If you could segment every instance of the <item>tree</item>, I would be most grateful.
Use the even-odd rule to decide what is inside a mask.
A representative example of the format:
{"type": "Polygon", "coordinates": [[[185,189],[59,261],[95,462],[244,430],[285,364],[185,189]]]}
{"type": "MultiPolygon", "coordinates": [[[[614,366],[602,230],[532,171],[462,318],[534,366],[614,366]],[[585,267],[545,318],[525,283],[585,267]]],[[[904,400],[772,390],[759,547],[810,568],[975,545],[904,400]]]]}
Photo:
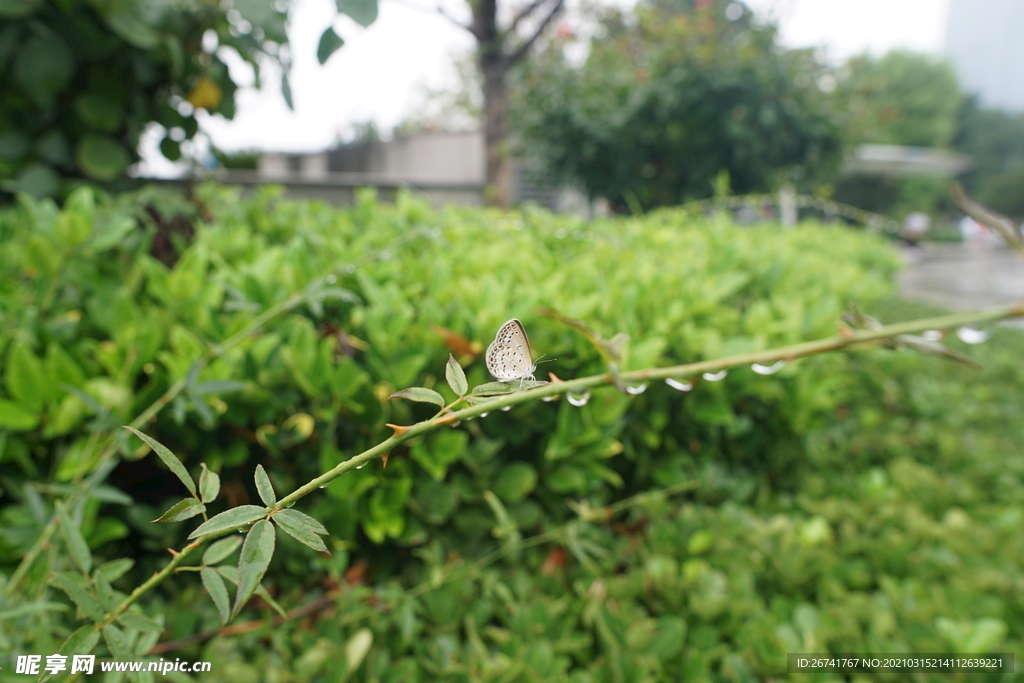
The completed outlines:
{"type": "Polygon", "coordinates": [[[896,49],[877,59],[865,54],[850,59],[843,68],[837,91],[841,110],[845,112],[844,128],[849,142],[857,144],[870,143],[942,148],[949,148],[957,129],[957,117],[964,99],[956,76],[950,64],[927,55],[896,49]]]}
{"type": "Polygon", "coordinates": [[[1019,220],[1024,220],[1024,115],[982,109],[974,97],[965,100],[958,117],[958,129],[953,141],[954,148],[972,157],[975,166],[963,179],[965,187],[983,203],[1000,212],[1019,220]]]}
{"type": "MultiPolygon", "coordinates": [[[[877,58],[865,54],[850,59],[841,70],[836,96],[846,143],[849,147],[867,143],[950,149],[958,128],[958,113],[963,106],[964,98],[954,72],[949,63],[924,54],[896,50],[877,58]]],[[[901,217],[913,211],[925,211],[936,215],[950,207],[945,178],[929,176],[902,177],[858,174],[844,176],[836,183],[834,198],[865,209],[901,217]]]]}
{"type": "Polygon", "coordinates": [[[472,22],[464,23],[451,19],[458,25],[470,32],[477,41],[476,62],[481,76],[484,106],[485,161],[486,179],[485,198],[488,204],[508,208],[511,195],[511,164],[508,140],[508,86],[510,69],[525,58],[538,39],[562,9],[565,0],[532,0],[515,11],[504,27],[500,26],[498,0],[469,0],[472,22]],[[530,22],[535,22],[531,31],[524,28],[530,22]]]}
{"type": "MultiPolygon", "coordinates": [[[[167,132],[159,148],[171,161],[181,157],[181,143],[197,134],[196,110],[202,109],[233,118],[236,86],[221,55],[224,49],[233,51],[255,70],[258,87],[261,65],[275,61],[283,70],[282,90],[289,104],[286,10],[269,0],[184,1],[171,3],[154,0],[124,0],[117,2],[82,0],[5,0],[0,3],[0,158],[0,189],[7,192],[24,191],[37,196],[59,194],[83,180],[110,182],[122,177],[129,165],[138,159],[137,146],[141,133],[150,122],[160,123],[167,132]]],[[[366,26],[376,17],[376,0],[339,0],[339,9],[366,26]]],[[[318,56],[322,64],[343,42],[329,27],[319,43],[318,56]]]]}
{"type": "Polygon", "coordinates": [[[518,115],[527,154],[554,179],[580,183],[591,197],[606,197],[616,210],[649,208],[712,195],[714,179],[727,172],[732,189],[739,192],[769,190],[784,182],[800,182],[833,169],[839,160],[840,137],[829,107],[829,98],[817,85],[828,74],[808,50],[784,51],[776,43],[776,28],[756,23],[750,10],[738,3],[680,2],[665,1],[638,5],[635,17],[611,10],[600,19],[601,33],[590,42],[590,51],[583,66],[573,66],[565,55],[564,45],[555,45],[526,69],[521,82],[518,115]]]}

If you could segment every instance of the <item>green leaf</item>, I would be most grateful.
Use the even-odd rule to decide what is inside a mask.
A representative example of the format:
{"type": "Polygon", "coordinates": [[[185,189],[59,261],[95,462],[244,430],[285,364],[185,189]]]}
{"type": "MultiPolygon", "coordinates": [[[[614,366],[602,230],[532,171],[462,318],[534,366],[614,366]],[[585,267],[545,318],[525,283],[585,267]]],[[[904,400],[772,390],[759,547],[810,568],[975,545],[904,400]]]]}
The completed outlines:
{"type": "Polygon", "coordinates": [[[111,180],[120,176],[131,162],[131,158],[127,150],[111,138],[88,133],[79,142],[76,148],[76,160],[81,169],[92,179],[102,181],[111,180]]]}
{"type": "Polygon", "coordinates": [[[317,59],[322,66],[335,51],[344,44],[344,40],[334,31],[332,27],[328,27],[322,34],[317,49],[317,59]]]}
{"type": "Polygon", "coordinates": [[[498,382],[491,382],[476,386],[472,391],[472,395],[485,396],[512,393],[515,391],[515,387],[509,384],[498,382]]]}
{"type": "Polygon", "coordinates": [[[33,13],[41,3],[41,0],[0,0],[0,18],[10,19],[26,17],[33,13]]]}
{"type": "Polygon", "coordinates": [[[79,575],[61,572],[56,572],[51,577],[50,582],[65,592],[76,605],[93,621],[101,621],[104,616],[104,611],[99,601],[92,593],[85,579],[79,575]]]}
{"type": "MultiPolygon", "coordinates": [[[[32,146],[28,137],[14,128],[10,128],[0,133],[0,161],[8,161],[13,162],[21,160],[29,151],[32,146]]],[[[0,15],[2,15],[2,10],[0,10],[0,15]]]]}
{"type": "Polygon", "coordinates": [[[212,533],[242,527],[261,518],[266,516],[267,512],[265,508],[252,505],[243,505],[228,510],[213,517],[202,524],[188,536],[189,540],[212,533]]]}
{"type": "Polygon", "coordinates": [[[20,342],[12,344],[7,355],[6,364],[5,384],[11,396],[31,410],[36,411],[41,411],[48,396],[47,388],[49,384],[42,362],[36,357],[27,344],[20,342]]]}
{"type": "Polygon", "coordinates": [[[232,615],[236,615],[256,590],[265,574],[274,553],[276,539],[274,526],[265,520],[260,520],[250,529],[243,544],[239,560],[239,581],[235,600],[232,610],[232,615]]]}
{"type": "Polygon", "coordinates": [[[15,179],[0,181],[0,188],[10,193],[24,193],[36,198],[51,196],[55,195],[60,189],[60,176],[51,168],[45,164],[35,163],[24,166],[15,179]]]}
{"type": "Polygon", "coordinates": [[[170,161],[178,161],[182,155],[180,143],[169,137],[164,137],[161,141],[159,145],[160,152],[170,161]]]}
{"type": "Polygon", "coordinates": [[[17,54],[13,69],[14,80],[34,102],[42,108],[48,110],[53,106],[56,96],[70,81],[75,72],[76,62],[74,55],[64,41],[51,31],[45,30],[35,34],[23,44],[17,54]]]}
{"type": "Polygon", "coordinates": [[[14,431],[21,431],[34,429],[39,424],[39,415],[18,403],[7,400],[0,399],[0,428],[8,429],[14,431]]]}
{"type": "Polygon", "coordinates": [[[518,502],[528,495],[536,486],[538,475],[536,470],[532,465],[522,462],[516,462],[503,468],[492,490],[498,496],[504,501],[510,503],[518,502]]]}
{"type": "Polygon", "coordinates": [[[194,480],[187,471],[179,458],[163,445],[133,427],[127,426],[125,428],[132,432],[148,445],[152,448],[152,449],[168,468],[173,473],[179,478],[193,496],[196,496],[196,489],[194,480]]]}
{"type": "Polygon", "coordinates": [[[117,621],[127,628],[145,632],[163,632],[164,626],[156,620],[145,615],[139,612],[133,612],[129,611],[123,613],[118,617],[117,621]]]}
{"type": "Polygon", "coordinates": [[[412,387],[394,393],[388,397],[389,399],[398,398],[405,398],[414,401],[434,404],[443,407],[445,404],[445,400],[440,394],[433,390],[421,387],[412,387]]]}
{"type": "Polygon", "coordinates": [[[59,652],[64,655],[71,656],[78,654],[89,654],[100,640],[100,631],[95,628],[95,625],[90,624],[81,627],[72,633],[61,646],[59,652]]]}
{"type": "Polygon", "coordinates": [[[212,598],[220,616],[222,624],[227,624],[230,617],[230,602],[228,593],[222,577],[216,570],[208,568],[201,568],[200,573],[201,579],[204,586],[212,598]]]}
{"type": "Polygon", "coordinates": [[[327,531],[320,523],[313,518],[301,512],[287,508],[274,515],[271,519],[284,531],[300,542],[317,551],[330,555],[329,551],[319,535],[327,535],[327,531]]]}
{"type": "Polygon", "coordinates": [[[114,658],[121,660],[131,660],[132,654],[129,642],[120,628],[112,624],[103,628],[103,636],[114,658]]]}
{"type": "Polygon", "coordinates": [[[231,555],[238,547],[242,543],[242,539],[236,535],[216,541],[212,545],[205,550],[202,560],[203,564],[214,565],[231,555]]]}
{"type": "Polygon", "coordinates": [[[200,500],[204,503],[209,503],[216,499],[220,488],[220,478],[218,474],[208,469],[205,463],[201,463],[201,471],[199,485],[200,500]]]}
{"type": "Polygon", "coordinates": [[[261,464],[257,464],[255,472],[255,482],[257,489],[262,501],[269,507],[273,507],[277,501],[273,487],[265,470],[261,464]]]}
{"type": "Polygon", "coordinates": [[[102,574],[96,573],[93,578],[93,584],[98,598],[105,612],[111,612],[117,607],[119,600],[110,584],[102,574]]]}
{"type": "Polygon", "coordinates": [[[373,642],[373,635],[371,630],[365,627],[358,630],[345,644],[345,662],[346,672],[350,674],[359,668],[366,656],[369,652],[373,642]]]}
{"type": "Polygon", "coordinates": [[[290,110],[294,111],[292,91],[288,72],[286,71],[282,74],[281,85],[281,89],[282,95],[289,109],[290,110]]]}
{"type": "Polygon", "coordinates": [[[349,16],[364,28],[373,23],[377,17],[378,11],[377,0],[336,0],[337,7],[338,11],[349,16]]]}
{"type": "Polygon", "coordinates": [[[92,557],[87,544],[78,527],[72,521],[63,501],[57,501],[56,509],[60,522],[62,533],[66,541],[69,552],[75,562],[83,573],[88,575],[92,565],[92,557]]]}
{"type": "Polygon", "coordinates": [[[458,396],[464,396],[468,390],[468,383],[464,371],[455,359],[451,353],[446,368],[446,379],[449,385],[458,396]]]}
{"type": "Polygon", "coordinates": [[[117,102],[92,92],[88,92],[75,99],[74,106],[79,117],[88,127],[98,131],[110,133],[117,131],[121,124],[122,112],[121,107],[117,102]]]}
{"type": "Polygon", "coordinates": [[[183,521],[189,519],[206,511],[205,504],[194,498],[185,498],[175,504],[153,522],[162,522],[166,523],[183,521]]]}
{"type": "Polygon", "coordinates": [[[102,574],[108,582],[114,582],[131,569],[134,565],[134,560],[127,558],[121,558],[101,564],[95,570],[95,574],[102,574]]]}

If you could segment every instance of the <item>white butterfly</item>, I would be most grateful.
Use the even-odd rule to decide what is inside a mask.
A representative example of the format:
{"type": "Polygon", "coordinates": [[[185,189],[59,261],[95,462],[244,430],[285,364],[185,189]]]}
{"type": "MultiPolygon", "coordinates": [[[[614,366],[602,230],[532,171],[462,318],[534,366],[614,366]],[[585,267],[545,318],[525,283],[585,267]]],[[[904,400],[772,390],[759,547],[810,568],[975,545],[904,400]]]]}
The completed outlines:
{"type": "Polygon", "coordinates": [[[495,339],[488,347],[485,358],[488,370],[495,379],[502,382],[509,382],[517,380],[534,380],[533,374],[537,367],[532,360],[532,355],[529,341],[524,328],[518,319],[512,319],[501,326],[496,335],[495,339]]]}

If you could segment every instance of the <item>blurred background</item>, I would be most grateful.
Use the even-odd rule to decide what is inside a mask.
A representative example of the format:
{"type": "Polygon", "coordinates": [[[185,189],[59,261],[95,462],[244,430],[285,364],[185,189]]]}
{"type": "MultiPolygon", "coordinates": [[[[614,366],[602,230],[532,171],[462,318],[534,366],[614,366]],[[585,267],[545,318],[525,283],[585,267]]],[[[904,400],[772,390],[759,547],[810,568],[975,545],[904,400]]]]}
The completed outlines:
{"type": "MultiPolygon", "coordinates": [[[[103,660],[209,660],[212,674],[169,673],[170,681],[599,683],[908,680],[897,672],[789,674],[786,653],[1018,653],[1024,643],[1024,419],[1024,339],[977,308],[1020,301],[1024,168],[1024,6],[1016,0],[642,0],[634,4],[569,0],[115,0],[0,0],[0,682],[20,680],[18,655],[94,652],[103,660]],[[483,355],[500,325],[520,318],[547,379],[584,377],[740,356],[729,369],[531,400],[419,435],[329,481],[247,535],[231,533],[162,573],[202,518],[278,500],[490,380],[483,355]],[[916,318],[919,332],[851,350],[754,364],[749,354],[916,318]],[[121,426],[131,424],[172,451],[163,461],[121,426]],[[394,395],[415,386],[420,403],[394,395]],[[262,543],[240,554],[242,538],[262,543]]],[[[977,680],[971,674],[921,673],[913,681],[977,680]]],[[[984,680],[1024,681],[1024,673],[1002,672],[984,680]]]]}

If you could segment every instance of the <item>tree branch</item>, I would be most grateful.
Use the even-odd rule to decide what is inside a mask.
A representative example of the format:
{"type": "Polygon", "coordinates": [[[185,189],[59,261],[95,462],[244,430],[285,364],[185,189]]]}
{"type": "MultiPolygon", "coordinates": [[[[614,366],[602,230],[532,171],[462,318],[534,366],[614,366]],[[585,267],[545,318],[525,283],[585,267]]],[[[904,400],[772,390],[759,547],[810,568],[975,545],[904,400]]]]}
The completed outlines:
{"type": "Polygon", "coordinates": [[[508,65],[514,64],[523,58],[528,52],[532,46],[562,8],[564,4],[564,0],[557,0],[552,8],[531,36],[521,45],[508,56],[508,65]]]}
{"type": "Polygon", "coordinates": [[[475,27],[469,24],[463,23],[449,14],[439,2],[436,6],[437,12],[456,26],[467,31],[475,37],[478,41],[481,40],[481,36],[475,27]]]}
{"type": "Polygon", "coordinates": [[[1008,218],[999,214],[978,202],[969,196],[960,183],[954,180],[950,182],[949,189],[951,196],[958,207],[973,219],[987,226],[993,230],[1016,251],[1019,256],[1024,257],[1024,242],[1018,233],[1014,222],[1008,218]]]}
{"type": "Polygon", "coordinates": [[[524,20],[547,0],[534,0],[532,2],[520,10],[512,19],[508,29],[508,33],[513,33],[520,22],[524,20]]]}

